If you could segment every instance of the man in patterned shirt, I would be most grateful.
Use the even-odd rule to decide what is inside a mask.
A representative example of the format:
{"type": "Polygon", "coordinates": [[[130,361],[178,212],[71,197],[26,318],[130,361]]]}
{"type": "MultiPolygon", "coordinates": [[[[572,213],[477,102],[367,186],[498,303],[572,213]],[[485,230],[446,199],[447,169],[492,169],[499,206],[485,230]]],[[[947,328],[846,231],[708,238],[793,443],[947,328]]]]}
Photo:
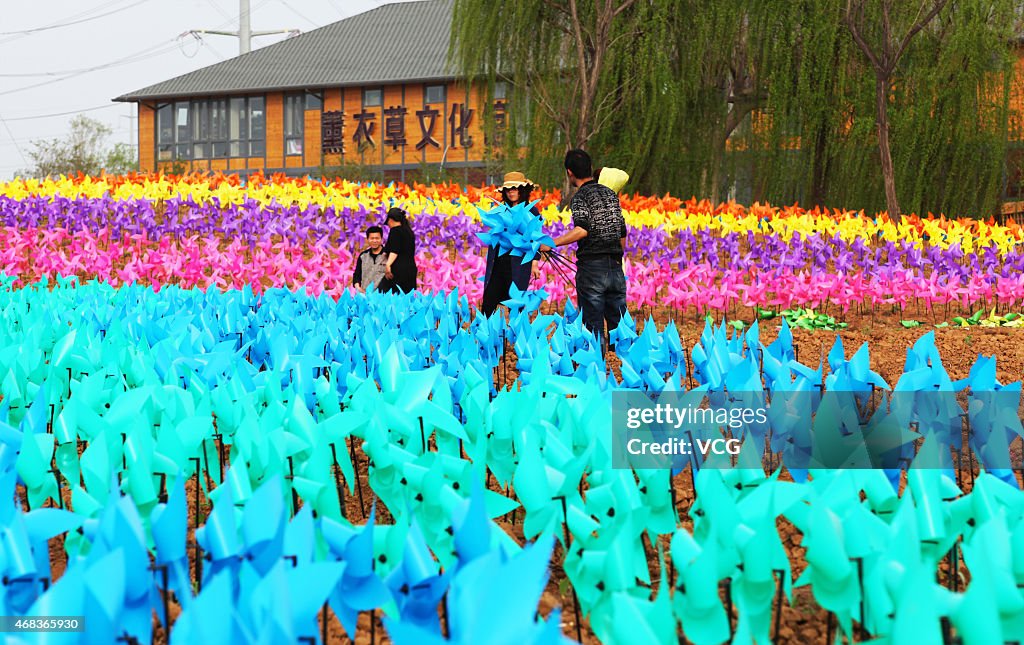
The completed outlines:
{"type": "MultiPolygon", "coordinates": [[[[626,307],[626,286],[622,263],[625,248],[626,226],[617,194],[594,177],[590,155],[583,150],[575,149],[567,152],[564,164],[569,181],[578,188],[570,203],[574,227],[554,240],[556,247],[577,242],[577,269],[576,284],[578,301],[582,312],[583,322],[598,338],[604,351],[606,346],[605,323],[609,332],[617,326],[626,307]]],[[[542,251],[551,249],[542,246],[542,251]]]]}

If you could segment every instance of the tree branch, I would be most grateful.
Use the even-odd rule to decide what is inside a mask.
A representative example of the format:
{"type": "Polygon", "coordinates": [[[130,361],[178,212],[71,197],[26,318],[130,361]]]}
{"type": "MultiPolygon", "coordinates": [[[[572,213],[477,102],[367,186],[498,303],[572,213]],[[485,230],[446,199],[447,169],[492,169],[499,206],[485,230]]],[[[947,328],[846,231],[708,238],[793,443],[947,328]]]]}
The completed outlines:
{"type": "Polygon", "coordinates": [[[847,5],[846,10],[843,15],[843,21],[846,25],[856,43],[868,58],[875,70],[876,74],[882,71],[883,67],[873,51],[861,34],[852,13],[855,7],[862,16],[863,8],[863,1],[847,0],[847,5]]]}
{"type": "Polygon", "coordinates": [[[554,2],[553,0],[543,0],[544,4],[556,11],[563,14],[567,17],[571,17],[568,8],[563,4],[554,2]]]}
{"type": "Polygon", "coordinates": [[[529,72],[530,81],[529,88],[533,90],[538,103],[553,121],[560,122],[562,116],[552,107],[550,99],[544,83],[540,81],[539,75],[535,72],[529,72]]]}
{"type": "Polygon", "coordinates": [[[613,19],[626,10],[635,3],[636,0],[627,0],[622,4],[616,8],[612,14],[613,19]]]}
{"type": "Polygon", "coordinates": [[[904,52],[912,38],[920,31],[940,12],[947,2],[947,0],[934,0],[934,3],[930,11],[913,25],[902,41],[891,63],[894,66],[904,52]]]}

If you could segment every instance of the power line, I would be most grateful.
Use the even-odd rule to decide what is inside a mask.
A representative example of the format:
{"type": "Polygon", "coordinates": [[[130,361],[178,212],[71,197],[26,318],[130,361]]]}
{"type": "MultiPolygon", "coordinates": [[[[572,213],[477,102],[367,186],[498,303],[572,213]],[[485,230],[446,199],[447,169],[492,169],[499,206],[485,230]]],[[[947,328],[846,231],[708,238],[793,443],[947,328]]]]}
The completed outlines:
{"type": "Polygon", "coordinates": [[[29,163],[20,145],[17,141],[12,132],[6,121],[0,115],[0,123],[2,123],[7,133],[11,140],[14,144],[21,158],[23,163],[28,167],[29,163]]]}
{"type": "Polygon", "coordinates": [[[0,92],[0,96],[11,94],[55,83],[88,73],[119,66],[139,62],[165,54],[180,48],[179,42],[183,35],[139,51],[122,58],[103,64],[71,71],[59,77],[37,83],[0,92]]]}
{"type": "MultiPolygon", "coordinates": [[[[103,64],[71,71],[58,77],[32,84],[0,92],[0,96],[12,94],[59,82],[85,74],[126,64],[138,62],[162,55],[180,47],[179,41],[186,34],[182,34],[173,39],[163,42],[117,60],[103,64]],[[168,47],[169,43],[174,46],[168,47]]],[[[266,4],[269,0],[260,0],[254,10],[266,4]]],[[[192,35],[197,37],[195,32],[185,32],[192,35]]],[[[263,32],[256,32],[252,35],[262,35],[263,32]]],[[[221,26],[229,23],[225,22],[221,26]]]]}
{"type": "MultiPolygon", "coordinates": [[[[148,56],[141,57],[151,50],[164,45],[160,44],[120,59],[104,64],[88,67],[69,70],[27,73],[18,73],[0,74],[0,77],[27,77],[50,76],[62,76],[66,77],[74,75],[86,73],[122,64],[127,64],[148,58],[148,56]]],[[[175,47],[179,46],[177,44],[181,36],[166,42],[169,43],[175,43],[175,47]]],[[[172,51],[174,47],[168,47],[166,51],[172,51]]]]}
{"type": "Polygon", "coordinates": [[[178,48],[177,43],[172,47],[167,47],[164,43],[136,53],[127,57],[104,64],[75,71],[59,77],[37,83],[0,92],[0,96],[12,94],[59,82],[88,73],[118,66],[142,61],[171,52],[178,48]],[[156,50],[158,46],[163,49],[156,50]]]}
{"type": "Polygon", "coordinates": [[[97,15],[63,23],[58,23],[47,26],[18,31],[4,32],[0,32],[0,36],[23,35],[27,35],[44,31],[80,24],[119,13],[150,1],[151,0],[137,0],[136,2],[121,8],[97,15]]]}
{"type": "Polygon", "coordinates": [[[293,13],[300,18],[304,20],[314,26],[314,28],[318,28],[321,26],[313,21],[293,7],[292,5],[285,0],[279,0],[281,4],[287,8],[293,13]]]}
{"type": "MultiPolygon", "coordinates": [[[[99,6],[98,6],[71,16],[71,21],[64,23],[58,21],[45,26],[26,30],[15,30],[7,32],[0,32],[0,35],[4,35],[9,37],[0,40],[0,44],[4,44],[33,34],[37,32],[58,28],[82,22],[93,19],[92,17],[87,17],[97,12],[117,4],[123,0],[111,0],[99,6]],[[84,18],[86,20],[78,20],[84,18]]],[[[117,10],[109,13],[115,13],[121,10],[117,10]]]]}
{"type": "Polygon", "coordinates": [[[35,120],[45,118],[70,115],[94,111],[114,107],[118,107],[118,104],[112,103],[103,105],[81,109],[47,114],[8,118],[7,121],[20,121],[35,120]]]}

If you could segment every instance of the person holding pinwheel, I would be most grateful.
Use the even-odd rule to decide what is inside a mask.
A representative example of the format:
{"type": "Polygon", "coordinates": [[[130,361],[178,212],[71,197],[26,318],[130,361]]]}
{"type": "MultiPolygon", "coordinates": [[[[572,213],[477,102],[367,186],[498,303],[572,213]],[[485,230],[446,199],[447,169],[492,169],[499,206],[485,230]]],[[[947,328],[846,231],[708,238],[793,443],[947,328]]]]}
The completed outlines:
{"type": "Polygon", "coordinates": [[[378,290],[382,292],[400,293],[409,293],[417,288],[417,266],[415,260],[415,236],[408,221],[406,212],[400,208],[394,207],[388,211],[386,224],[389,228],[388,238],[384,247],[386,257],[384,269],[384,277],[378,285],[378,290]]]}
{"type": "MultiPolygon", "coordinates": [[[[521,292],[528,289],[531,276],[540,276],[535,260],[527,261],[521,256],[505,253],[494,243],[488,247],[481,311],[486,316],[492,315],[499,304],[510,298],[510,287],[514,283],[521,292]]],[[[504,180],[499,192],[505,205],[511,207],[520,204],[528,204],[535,185],[520,172],[510,172],[504,175],[504,180]]],[[[535,205],[529,212],[539,220],[541,215],[535,205]]]]}
{"type": "MultiPolygon", "coordinates": [[[[567,151],[564,164],[568,178],[577,190],[570,203],[574,227],[553,240],[556,247],[577,242],[576,263],[576,282],[577,296],[584,325],[595,334],[604,352],[606,348],[605,323],[609,332],[616,328],[626,308],[626,283],[623,267],[623,260],[627,230],[619,199],[615,191],[597,180],[589,153],[579,149],[567,151]]],[[[540,252],[553,251],[548,245],[541,245],[540,252]]]]}

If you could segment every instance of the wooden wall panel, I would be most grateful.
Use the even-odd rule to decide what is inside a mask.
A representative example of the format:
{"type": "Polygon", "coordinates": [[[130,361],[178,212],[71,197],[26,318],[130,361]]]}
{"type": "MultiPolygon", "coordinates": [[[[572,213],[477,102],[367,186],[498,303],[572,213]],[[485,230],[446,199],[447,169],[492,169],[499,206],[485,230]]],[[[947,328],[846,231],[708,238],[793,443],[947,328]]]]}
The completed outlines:
{"type": "Polygon", "coordinates": [[[156,150],[155,141],[156,135],[155,118],[156,114],[154,109],[140,103],[137,107],[138,122],[138,138],[139,170],[145,172],[154,171],[156,162],[156,150]]]}
{"type": "MultiPolygon", "coordinates": [[[[324,111],[343,111],[342,90],[339,88],[333,88],[325,91],[324,98],[324,111]]],[[[329,154],[323,156],[323,163],[325,167],[339,166],[342,162],[342,158],[341,154],[329,154]]],[[[318,118],[317,131],[322,134],[321,123],[318,118]]],[[[347,131],[348,119],[344,120],[345,131],[347,131]]],[[[320,150],[321,141],[317,140],[317,149],[320,150]]]]}
{"type": "Polygon", "coordinates": [[[396,146],[386,143],[388,118],[383,111],[392,108],[406,108],[406,117],[408,116],[408,107],[404,101],[402,85],[393,85],[384,87],[382,117],[379,125],[380,139],[383,155],[383,163],[387,165],[403,163],[404,148],[408,145],[409,133],[407,118],[402,119],[405,144],[396,146]]]}
{"type": "Polygon", "coordinates": [[[279,168],[284,166],[283,111],[283,95],[279,92],[266,94],[266,163],[269,168],[279,168]]]}
{"type": "Polygon", "coordinates": [[[324,111],[342,110],[342,93],[340,88],[331,88],[324,91],[324,111]]]}
{"type": "Polygon", "coordinates": [[[214,171],[226,171],[228,168],[228,159],[214,159],[210,161],[210,169],[214,171]]]}
{"type": "Polygon", "coordinates": [[[246,167],[246,158],[231,158],[229,161],[229,169],[234,170],[244,170],[246,167]]]}
{"type": "Polygon", "coordinates": [[[260,169],[265,168],[265,161],[263,157],[252,157],[247,159],[247,167],[250,169],[260,169]]]}
{"type": "Polygon", "coordinates": [[[304,113],[304,142],[303,149],[304,153],[305,165],[311,167],[317,167],[321,165],[321,110],[309,110],[304,113]]]}
{"type": "Polygon", "coordinates": [[[416,149],[417,144],[422,140],[422,135],[417,112],[423,109],[424,92],[422,84],[416,83],[405,85],[405,105],[408,111],[406,115],[406,135],[407,143],[405,151],[405,162],[407,166],[419,166],[424,159],[424,151],[416,149]]]}
{"type": "Polygon", "coordinates": [[[357,124],[354,115],[361,109],[362,99],[362,90],[358,87],[344,87],[342,93],[344,116],[344,126],[343,130],[344,152],[342,156],[342,163],[358,163],[361,156],[353,139],[357,124]]]}
{"type": "MultiPolygon", "coordinates": [[[[446,102],[424,105],[423,109],[432,109],[438,111],[431,132],[432,139],[438,143],[437,147],[429,143],[424,149],[425,161],[435,166],[441,162],[448,139],[448,124],[447,119],[448,115],[447,104],[451,94],[451,84],[446,91],[446,102]]],[[[424,123],[425,127],[430,128],[430,117],[425,117],[424,123]]],[[[421,86],[421,91],[425,91],[425,86],[421,86]]]]}
{"type": "Polygon", "coordinates": [[[303,157],[299,155],[285,156],[285,167],[290,168],[298,168],[303,167],[303,157]]]}
{"type": "Polygon", "coordinates": [[[1024,45],[1016,48],[1016,58],[1014,66],[1014,71],[1011,81],[1009,123],[1009,140],[1019,142],[1024,142],[1024,45]]]}
{"type": "Polygon", "coordinates": [[[484,120],[486,116],[483,101],[485,92],[473,85],[468,92],[469,97],[467,103],[473,111],[469,127],[469,135],[472,139],[472,145],[466,151],[466,159],[472,161],[479,161],[483,160],[486,148],[484,138],[484,120]]]}

